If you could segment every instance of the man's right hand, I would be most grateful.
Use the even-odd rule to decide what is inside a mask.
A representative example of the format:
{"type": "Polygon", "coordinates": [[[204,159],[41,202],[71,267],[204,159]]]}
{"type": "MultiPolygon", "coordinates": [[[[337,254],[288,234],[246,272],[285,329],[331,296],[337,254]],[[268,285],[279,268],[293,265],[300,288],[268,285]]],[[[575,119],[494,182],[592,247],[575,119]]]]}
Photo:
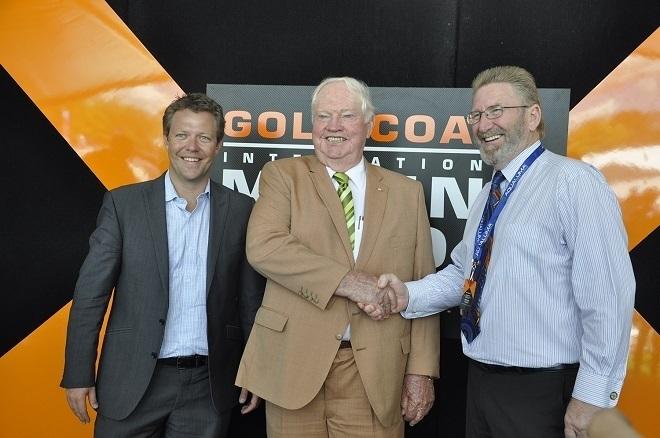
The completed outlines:
{"type": "Polygon", "coordinates": [[[95,387],[89,387],[87,388],[66,388],[66,395],[69,406],[78,419],[83,423],[89,423],[90,419],[88,413],[86,403],[88,398],[92,408],[96,410],[98,407],[96,396],[95,387]]]}
{"type": "Polygon", "coordinates": [[[386,313],[383,306],[378,306],[368,303],[358,303],[358,306],[369,316],[375,320],[380,320],[387,317],[391,314],[398,313],[404,310],[408,307],[409,299],[409,294],[406,286],[395,274],[382,274],[378,280],[377,286],[382,290],[394,291],[394,298],[391,299],[391,306],[390,311],[386,313]]]}
{"type": "Polygon", "coordinates": [[[393,302],[396,298],[394,292],[390,287],[378,288],[378,277],[363,272],[355,271],[351,271],[344,276],[336,290],[335,295],[344,297],[358,304],[367,304],[380,309],[380,313],[386,317],[391,314],[391,307],[397,303],[393,302]]]}

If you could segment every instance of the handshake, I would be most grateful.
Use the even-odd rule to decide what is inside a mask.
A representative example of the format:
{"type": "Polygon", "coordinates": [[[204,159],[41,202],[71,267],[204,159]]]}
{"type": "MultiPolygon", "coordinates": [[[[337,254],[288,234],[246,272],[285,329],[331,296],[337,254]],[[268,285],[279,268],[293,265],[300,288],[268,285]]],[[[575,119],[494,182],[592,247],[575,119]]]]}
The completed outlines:
{"type": "Polygon", "coordinates": [[[408,291],[404,283],[395,274],[383,274],[379,277],[359,271],[351,271],[344,277],[335,291],[335,295],[345,297],[356,303],[358,307],[374,320],[380,320],[388,318],[392,314],[398,313],[406,309],[408,305],[408,291]]]}

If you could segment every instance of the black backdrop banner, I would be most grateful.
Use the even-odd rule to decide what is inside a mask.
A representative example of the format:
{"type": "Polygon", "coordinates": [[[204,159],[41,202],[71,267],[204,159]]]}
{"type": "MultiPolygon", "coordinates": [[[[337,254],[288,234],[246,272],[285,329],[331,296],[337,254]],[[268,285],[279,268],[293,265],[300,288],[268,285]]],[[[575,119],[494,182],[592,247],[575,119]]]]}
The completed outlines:
{"type": "MultiPolygon", "coordinates": [[[[469,209],[482,187],[490,180],[492,169],[482,162],[478,149],[473,145],[464,116],[470,109],[472,90],[467,88],[404,88],[370,87],[376,110],[373,131],[366,144],[364,155],[367,162],[396,171],[421,182],[424,188],[430,220],[436,268],[448,263],[451,250],[460,241],[469,209]]],[[[224,146],[213,170],[213,179],[228,187],[258,198],[258,175],[265,163],[277,159],[312,154],[310,98],[315,87],[307,86],[208,84],[207,93],[224,107],[227,124],[225,131],[224,146]]],[[[565,155],[570,94],[568,89],[541,89],[540,94],[546,128],[543,143],[550,150],[565,155]]]]}

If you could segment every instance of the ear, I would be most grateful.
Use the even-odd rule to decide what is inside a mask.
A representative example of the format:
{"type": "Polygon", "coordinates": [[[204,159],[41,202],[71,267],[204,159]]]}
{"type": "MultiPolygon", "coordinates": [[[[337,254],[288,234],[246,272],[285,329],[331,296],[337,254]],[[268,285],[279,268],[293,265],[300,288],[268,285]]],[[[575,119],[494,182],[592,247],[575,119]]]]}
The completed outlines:
{"type": "Polygon", "coordinates": [[[529,132],[535,132],[540,123],[542,115],[542,110],[538,104],[533,104],[529,109],[528,126],[529,132]]]}
{"type": "Polygon", "coordinates": [[[223,141],[225,140],[219,140],[216,144],[214,154],[217,155],[220,151],[223,146],[223,141]]]}
{"type": "Polygon", "coordinates": [[[372,117],[370,121],[367,124],[367,133],[366,137],[367,139],[372,136],[371,135],[372,131],[374,127],[374,117],[372,117]]]}
{"type": "Polygon", "coordinates": [[[164,133],[163,135],[163,143],[167,149],[168,147],[169,149],[169,142],[167,137],[164,133]]]}

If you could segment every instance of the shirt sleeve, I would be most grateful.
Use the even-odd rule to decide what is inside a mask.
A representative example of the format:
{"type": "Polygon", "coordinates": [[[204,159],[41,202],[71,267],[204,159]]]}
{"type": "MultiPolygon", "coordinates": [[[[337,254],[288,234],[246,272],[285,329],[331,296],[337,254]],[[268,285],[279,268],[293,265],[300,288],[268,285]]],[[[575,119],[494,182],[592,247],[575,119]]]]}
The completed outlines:
{"type": "Polygon", "coordinates": [[[616,197],[600,173],[594,169],[590,168],[558,185],[557,195],[558,215],[563,227],[565,240],[573,255],[571,281],[574,298],[581,321],[582,328],[580,365],[572,397],[596,406],[607,408],[616,406],[625,375],[634,300],[635,281],[627,246],[627,238],[616,197]]]}
{"type": "Polygon", "coordinates": [[[463,263],[466,253],[466,246],[462,240],[454,249],[451,255],[452,263],[442,270],[436,273],[430,274],[419,280],[406,283],[409,293],[409,300],[408,307],[400,314],[407,319],[419,318],[435,314],[455,306],[459,305],[462,293],[463,277],[463,263]]]}

